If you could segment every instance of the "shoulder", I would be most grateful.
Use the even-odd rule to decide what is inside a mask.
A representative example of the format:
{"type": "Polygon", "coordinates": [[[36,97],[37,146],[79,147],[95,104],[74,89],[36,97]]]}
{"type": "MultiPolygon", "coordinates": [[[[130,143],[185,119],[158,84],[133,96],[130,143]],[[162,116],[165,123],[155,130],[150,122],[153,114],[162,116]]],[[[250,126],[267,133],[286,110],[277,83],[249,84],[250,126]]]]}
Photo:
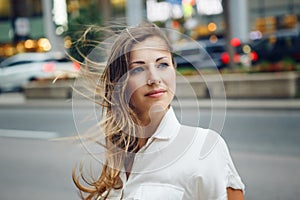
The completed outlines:
{"type": "Polygon", "coordinates": [[[230,154],[227,144],[222,135],[215,131],[211,129],[206,129],[198,127],[190,127],[189,130],[195,130],[195,138],[190,151],[193,156],[193,165],[190,165],[195,168],[194,175],[198,179],[205,182],[203,191],[208,191],[212,186],[217,190],[223,191],[219,193],[227,192],[224,189],[228,187],[244,190],[244,185],[235,167],[230,154]]]}
{"type": "Polygon", "coordinates": [[[212,155],[219,157],[223,152],[227,150],[227,145],[225,141],[221,135],[217,132],[213,130],[209,129],[205,129],[199,128],[199,135],[203,135],[202,137],[203,143],[202,148],[200,152],[200,158],[204,158],[208,156],[214,156],[212,155]]]}
{"type": "Polygon", "coordinates": [[[181,135],[185,135],[183,137],[187,138],[188,136],[191,140],[193,137],[193,146],[196,146],[199,151],[199,158],[203,158],[217,154],[217,155],[221,156],[222,153],[224,157],[224,152],[228,152],[228,148],[226,143],[222,136],[217,132],[211,129],[207,129],[199,127],[194,127],[190,126],[182,125],[181,130],[181,135]]]}

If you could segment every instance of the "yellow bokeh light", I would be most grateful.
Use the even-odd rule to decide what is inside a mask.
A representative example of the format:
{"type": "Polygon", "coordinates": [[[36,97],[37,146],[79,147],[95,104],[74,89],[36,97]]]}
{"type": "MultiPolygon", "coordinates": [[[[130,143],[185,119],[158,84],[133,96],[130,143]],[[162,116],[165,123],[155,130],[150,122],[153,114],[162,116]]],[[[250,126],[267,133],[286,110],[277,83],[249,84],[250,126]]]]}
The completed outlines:
{"type": "Polygon", "coordinates": [[[42,38],[38,40],[38,45],[43,51],[47,51],[51,50],[51,45],[48,39],[44,38],[42,38]]]}
{"type": "Polygon", "coordinates": [[[245,54],[249,54],[251,51],[251,47],[248,45],[244,45],[242,49],[245,54]]]}
{"type": "Polygon", "coordinates": [[[124,5],[125,4],[125,0],[111,0],[111,2],[110,0],[111,4],[116,6],[120,5],[124,5]]]}
{"type": "Polygon", "coordinates": [[[212,22],[208,24],[207,27],[210,32],[212,32],[216,31],[217,27],[218,26],[214,23],[212,22]]]}
{"type": "Polygon", "coordinates": [[[274,44],[277,40],[276,36],[275,35],[271,35],[269,38],[269,42],[272,44],[274,44]]]}
{"type": "Polygon", "coordinates": [[[209,41],[212,43],[216,43],[218,41],[218,37],[216,35],[212,35],[209,37],[209,41]]]}
{"type": "Polygon", "coordinates": [[[25,52],[25,50],[26,52],[25,47],[23,42],[18,42],[20,43],[17,43],[16,47],[16,51],[20,53],[21,52],[25,52]]]}
{"type": "Polygon", "coordinates": [[[68,49],[71,48],[72,44],[72,42],[70,38],[71,37],[66,37],[64,40],[64,47],[68,49]]]}
{"type": "Polygon", "coordinates": [[[15,52],[15,48],[13,46],[7,45],[5,46],[4,47],[4,56],[8,57],[13,55],[17,52],[15,52]]]}
{"type": "Polygon", "coordinates": [[[35,47],[35,42],[33,40],[29,39],[25,41],[24,46],[26,49],[31,49],[35,47]]]}

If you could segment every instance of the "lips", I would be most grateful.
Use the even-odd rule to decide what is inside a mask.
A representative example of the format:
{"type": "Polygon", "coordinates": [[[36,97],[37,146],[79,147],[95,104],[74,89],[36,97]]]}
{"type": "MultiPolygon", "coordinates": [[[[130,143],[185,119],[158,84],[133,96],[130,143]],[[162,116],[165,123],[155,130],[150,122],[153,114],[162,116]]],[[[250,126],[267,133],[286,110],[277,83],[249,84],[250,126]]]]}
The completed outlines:
{"type": "Polygon", "coordinates": [[[156,98],[162,96],[166,91],[167,90],[160,89],[158,90],[153,90],[147,93],[145,96],[150,97],[156,98]]]}

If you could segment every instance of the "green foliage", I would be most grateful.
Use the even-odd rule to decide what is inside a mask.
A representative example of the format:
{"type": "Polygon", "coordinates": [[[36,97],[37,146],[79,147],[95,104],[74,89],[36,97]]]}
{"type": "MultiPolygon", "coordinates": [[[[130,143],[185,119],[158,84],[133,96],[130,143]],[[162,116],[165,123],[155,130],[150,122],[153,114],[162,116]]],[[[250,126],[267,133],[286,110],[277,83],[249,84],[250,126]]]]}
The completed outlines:
{"type": "Polygon", "coordinates": [[[300,72],[300,64],[297,64],[295,68],[295,70],[300,72]]]}
{"type": "Polygon", "coordinates": [[[250,68],[250,72],[255,72],[253,73],[260,72],[276,72],[291,71],[295,71],[296,69],[296,62],[292,58],[286,57],[280,61],[276,62],[262,61],[255,65],[250,68]]]}
{"type": "Polygon", "coordinates": [[[177,67],[176,70],[178,73],[184,76],[193,75],[197,74],[197,70],[196,69],[192,67],[187,66],[185,67],[177,67]]]}
{"type": "Polygon", "coordinates": [[[102,36],[102,32],[96,28],[102,25],[102,17],[98,6],[97,1],[92,1],[86,6],[81,8],[76,12],[69,16],[69,20],[68,29],[64,34],[65,37],[70,37],[72,44],[69,50],[69,54],[75,59],[80,62],[82,62],[85,56],[89,54],[96,44],[100,40],[102,36]]]}

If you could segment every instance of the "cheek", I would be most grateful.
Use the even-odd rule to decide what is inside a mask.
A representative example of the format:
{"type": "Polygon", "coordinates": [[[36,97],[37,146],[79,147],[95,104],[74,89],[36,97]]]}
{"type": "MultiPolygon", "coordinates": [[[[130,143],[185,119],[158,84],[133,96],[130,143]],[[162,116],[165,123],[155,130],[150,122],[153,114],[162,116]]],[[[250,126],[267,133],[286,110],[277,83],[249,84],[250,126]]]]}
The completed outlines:
{"type": "Polygon", "coordinates": [[[135,76],[129,77],[127,84],[128,89],[131,93],[138,89],[139,88],[141,88],[144,84],[145,86],[146,80],[145,80],[146,78],[142,75],[138,75],[140,76],[135,76]]]}
{"type": "Polygon", "coordinates": [[[142,107],[140,106],[145,104],[143,104],[144,102],[142,96],[141,98],[142,91],[141,87],[140,89],[137,89],[130,93],[132,94],[128,97],[128,104],[130,108],[131,106],[131,108],[140,110],[143,106],[142,107]]]}
{"type": "Polygon", "coordinates": [[[128,81],[126,89],[126,99],[132,103],[137,101],[139,96],[142,92],[142,87],[144,84],[142,79],[140,78],[138,79],[134,78],[130,78],[128,81]]]}
{"type": "Polygon", "coordinates": [[[169,75],[165,77],[165,81],[167,85],[168,88],[174,93],[175,93],[176,87],[176,74],[174,70],[173,72],[168,74],[169,75]]]}

